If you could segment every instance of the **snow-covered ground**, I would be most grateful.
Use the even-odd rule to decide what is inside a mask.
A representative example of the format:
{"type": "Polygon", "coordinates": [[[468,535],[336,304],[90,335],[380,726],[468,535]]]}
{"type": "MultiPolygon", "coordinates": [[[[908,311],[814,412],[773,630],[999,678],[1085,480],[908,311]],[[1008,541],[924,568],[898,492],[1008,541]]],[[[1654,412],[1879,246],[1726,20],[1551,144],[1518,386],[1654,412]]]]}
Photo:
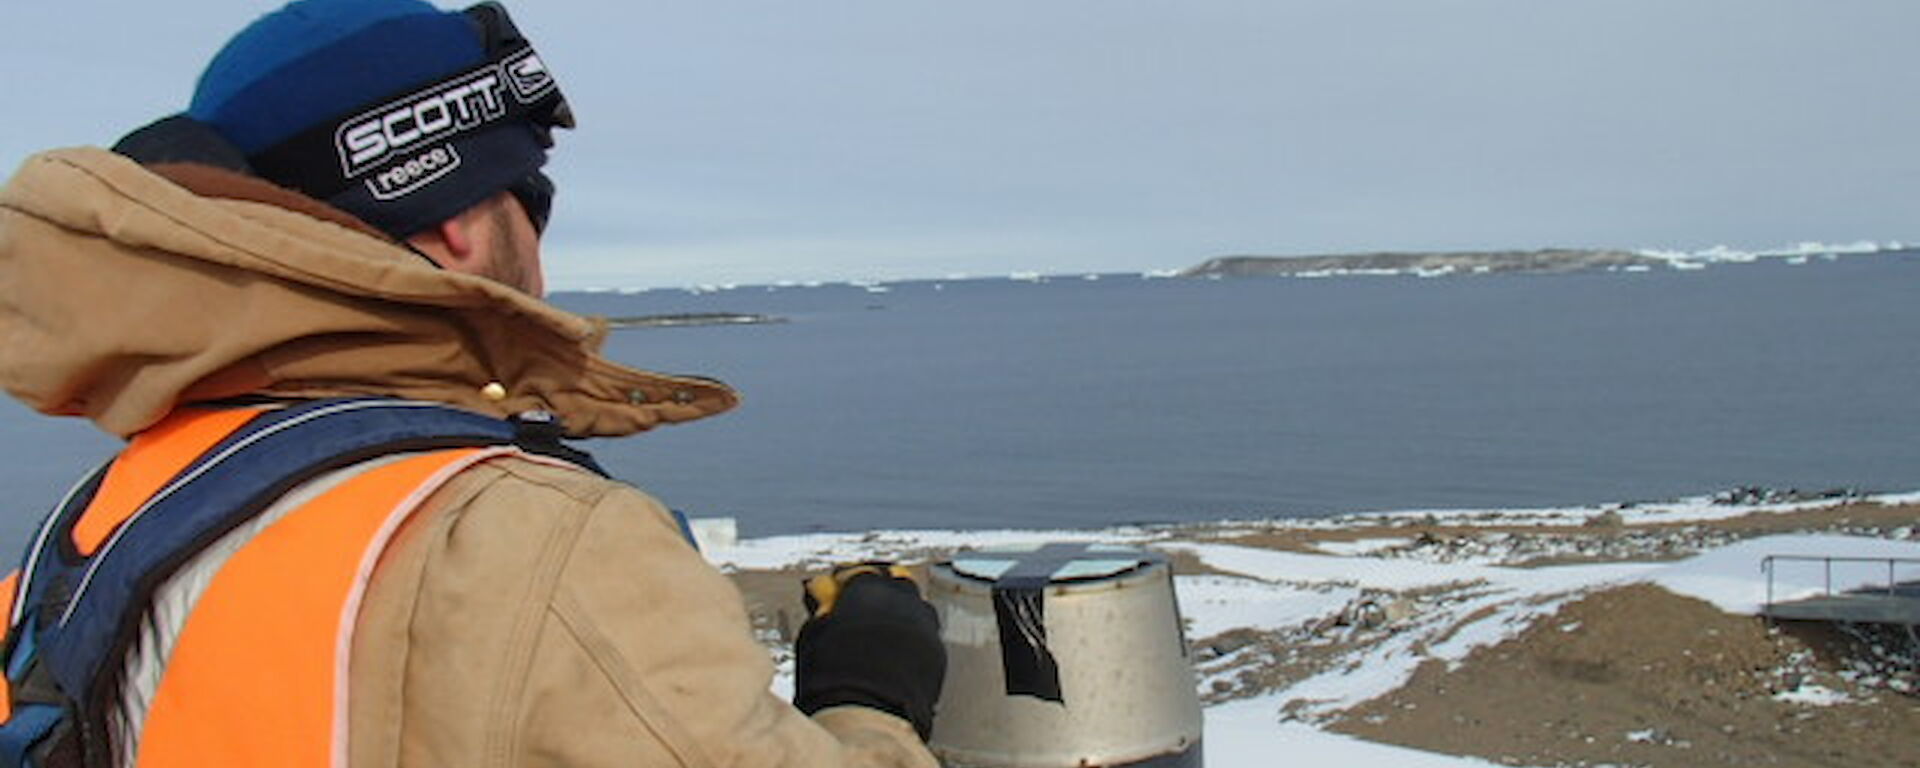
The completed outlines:
{"type": "MultiPolygon", "coordinates": [[[[1214,768],[1271,765],[1278,753],[1299,764],[1452,768],[1492,763],[1365,742],[1317,728],[1329,715],[1401,687],[1424,660],[1458,663],[1476,648],[1498,643],[1591,591],[1645,581],[1739,614],[1756,614],[1768,597],[1769,579],[1760,566],[1769,554],[1920,559],[1920,539],[1905,530],[1892,538],[1836,535],[1768,536],[1711,547],[1683,560],[1519,568],[1503,564],[1497,545],[1463,558],[1440,547],[1415,547],[1392,523],[1410,518],[1456,525],[1577,526],[1599,514],[1615,514],[1627,522],[1712,520],[1760,511],[1786,511],[1836,503],[1730,504],[1703,499],[1664,505],[1494,512],[1421,512],[1297,522],[1297,527],[1370,525],[1366,539],[1324,546],[1320,555],[1232,544],[1235,530],[1256,531],[1252,523],[1197,529],[1118,528],[1104,531],[905,531],[751,539],[708,554],[722,568],[812,567],[870,557],[912,559],[933,551],[1059,541],[1125,543],[1190,554],[1218,573],[1177,577],[1176,586],[1191,640],[1203,640],[1240,627],[1316,642],[1343,633],[1338,644],[1327,644],[1334,659],[1280,689],[1233,696],[1234,676],[1258,648],[1216,648],[1196,655],[1201,692],[1217,702],[1206,709],[1206,763],[1214,768]],[[1361,604],[1376,604],[1394,624],[1392,632],[1375,632],[1351,618],[1361,604]]],[[[1888,564],[1833,564],[1777,562],[1771,579],[1772,599],[1784,600],[1886,583],[1888,564]]],[[[1818,707],[1835,693],[1810,684],[1781,698],[1818,707]]],[[[1920,580],[1920,564],[1898,565],[1897,580],[1920,580]]],[[[1912,495],[1877,498],[1884,503],[1914,502],[1912,495]]]]}
{"type": "Polygon", "coordinates": [[[1860,241],[1846,244],[1830,244],[1814,242],[1801,242],[1788,247],[1750,251],[1732,248],[1724,245],[1689,252],[1666,249],[1645,249],[1638,252],[1644,255],[1667,260],[1677,268],[1697,267],[1715,263],[1749,263],[1764,259],[1778,259],[1795,264],[1805,264],[1811,259],[1833,260],[1845,255],[1858,255],[1907,250],[1909,245],[1896,241],[1886,243],[1860,241]]]}

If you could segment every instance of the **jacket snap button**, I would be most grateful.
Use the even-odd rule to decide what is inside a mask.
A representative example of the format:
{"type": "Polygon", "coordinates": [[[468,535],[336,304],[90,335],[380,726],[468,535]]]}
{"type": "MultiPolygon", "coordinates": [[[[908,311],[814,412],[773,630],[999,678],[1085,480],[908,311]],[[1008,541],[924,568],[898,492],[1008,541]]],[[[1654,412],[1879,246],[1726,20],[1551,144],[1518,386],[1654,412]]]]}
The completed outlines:
{"type": "Polygon", "coordinates": [[[633,388],[627,394],[627,398],[630,404],[641,405],[648,402],[648,397],[645,391],[638,388],[633,388]]]}
{"type": "Polygon", "coordinates": [[[506,399],[508,393],[504,385],[496,381],[487,384],[481,390],[481,394],[487,399],[491,401],[498,402],[506,399]]]}
{"type": "Polygon", "coordinates": [[[689,390],[679,389],[673,392],[673,398],[676,403],[681,404],[690,404],[695,400],[694,396],[689,390]]]}

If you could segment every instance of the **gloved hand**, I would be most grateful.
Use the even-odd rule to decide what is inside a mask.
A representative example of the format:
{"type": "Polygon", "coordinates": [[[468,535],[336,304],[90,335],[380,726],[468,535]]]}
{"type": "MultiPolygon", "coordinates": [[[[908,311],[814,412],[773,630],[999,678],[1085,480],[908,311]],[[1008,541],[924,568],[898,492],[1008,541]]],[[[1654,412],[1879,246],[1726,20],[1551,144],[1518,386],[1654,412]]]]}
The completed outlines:
{"type": "Polygon", "coordinates": [[[837,569],[834,573],[816,577],[806,583],[805,598],[812,617],[802,626],[796,641],[796,707],[808,714],[833,706],[856,705],[878,709],[908,719],[924,741],[930,734],[934,709],[944,681],[946,657],[935,612],[898,566],[869,563],[837,569]]]}

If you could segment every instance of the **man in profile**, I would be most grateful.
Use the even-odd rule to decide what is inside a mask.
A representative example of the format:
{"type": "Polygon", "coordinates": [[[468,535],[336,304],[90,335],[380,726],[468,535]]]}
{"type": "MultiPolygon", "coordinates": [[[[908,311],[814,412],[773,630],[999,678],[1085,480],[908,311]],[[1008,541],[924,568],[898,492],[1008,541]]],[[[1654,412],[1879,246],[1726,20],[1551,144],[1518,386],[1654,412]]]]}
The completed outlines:
{"type": "Polygon", "coordinates": [[[574,126],[558,85],[498,4],[445,13],[417,0],[300,0],[254,22],[230,41],[204,71],[187,112],[131,134],[116,150],[64,149],[32,156],[0,192],[0,384],[41,413],[82,417],[131,442],[115,463],[82,483],[47,523],[15,590],[6,731],[31,758],[122,765],[934,766],[924,745],[945,665],[934,618],[912,583],[875,568],[850,578],[799,635],[795,702],[767,693],[773,665],[752,638],[739,593],[691,547],[674,515],[639,490],[608,479],[557,437],[619,436],[726,411],[737,398],[724,384],[628,369],[598,356],[605,325],[546,305],[539,243],[554,192],[542,170],[554,129],[574,126]],[[129,615],[106,617],[113,654],[75,691],[30,640],[52,630],[36,617],[84,618],[98,561],[161,545],[141,534],[141,518],[295,412],[310,420],[370,403],[396,411],[446,409],[516,420],[511,443],[452,451],[432,440],[380,457],[317,457],[324,470],[279,484],[235,527],[161,556],[167,567],[141,572],[129,615]],[[319,535],[345,515],[366,516],[363,534],[319,535]],[[66,719],[33,732],[22,713],[58,711],[66,719]],[[48,562],[87,578],[48,585],[48,562]],[[315,591],[327,573],[342,573],[339,593],[315,591]]]}

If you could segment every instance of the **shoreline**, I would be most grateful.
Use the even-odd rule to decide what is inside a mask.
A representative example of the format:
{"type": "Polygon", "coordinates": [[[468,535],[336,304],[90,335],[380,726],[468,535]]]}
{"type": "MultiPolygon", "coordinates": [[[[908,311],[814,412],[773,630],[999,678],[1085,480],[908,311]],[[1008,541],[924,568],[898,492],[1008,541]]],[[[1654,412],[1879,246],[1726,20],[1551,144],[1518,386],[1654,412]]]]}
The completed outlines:
{"type": "MultiPolygon", "coordinates": [[[[1534,507],[1380,510],[1307,517],[1233,518],[1196,522],[1121,523],[1100,528],[881,528],[866,530],[781,533],[740,537],[730,532],[726,539],[729,551],[720,559],[710,558],[723,567],[762,569],[829,564],[836,550],[863,556],[886,556],[885,544],[912,539],[926,542],[921,548],[930,552],[1030,541],[1051,536],[1063,541],[1114,541],[1122,543],[1149,543],[1161,539],[1202,536],[1209,538],[1287,531],[1308,539],[1348,540],[1364,533],[1381,533],[1421,527],[1559,529],[1704,524],[1757,515],[1764,516],[1858,505],[1889,507],[1913,506],[1920,518],[1920,490],[1859,493],[1786,501],[1717,501],[1735,490],[1663,501],[1614,502],[1588,505],[1534,507]],[[789,549],[811,542],[818,557],[790,562],[782,561],[789,549]]],[[[695,517],[693,521],[733,519],[695,517]]]]}
{"type": "MultiPolygon", "coordinates": [[[[789,676],[791,635],[802,619],[795,586],[802,575],[835,562],[877,557],[919,564],[964,548],[1044,541],[1099,541],[1151,547],[1170,553],[1208,721],[1209,763],[1216,766],[1259,765],[1258,756],[1286,748],[1322,760],[1353,751],[1375,756],[1349,766],[1399,765],[1412,756],[1444,766],[1605,764],[1694,765],[1793,758],[1802,747],[1850,765],[1897,765],[1885,756],[1911,750],[1920,712],[1920,648],[1876,656],[1872,651],[1901,645],[1821,626],[1780,626],[1755,617],[1770,588],[1788,597],[1820,590],[1819,574],[1786,572],[1771,587],[1757,565],[1769,553],[1920,557],[1920,493],[1901,493],[1773,503],[1715,503],[1711,496],[1671,502],[1556,509],[1381,512],[1305,520],[1260,520],[1071,531],[884,531],[752,538],[709,554],[742,588],[758,633],[789,676]],[[1872,723],[1873,733],[1854,734],[1850,722],[1872,723]]],[[[1872,574],[1841,574],[1843,580],[1872,583],[1872,574]]],[[[1899,577],[1920,581],[1920,564],[1899,577]]]]}

